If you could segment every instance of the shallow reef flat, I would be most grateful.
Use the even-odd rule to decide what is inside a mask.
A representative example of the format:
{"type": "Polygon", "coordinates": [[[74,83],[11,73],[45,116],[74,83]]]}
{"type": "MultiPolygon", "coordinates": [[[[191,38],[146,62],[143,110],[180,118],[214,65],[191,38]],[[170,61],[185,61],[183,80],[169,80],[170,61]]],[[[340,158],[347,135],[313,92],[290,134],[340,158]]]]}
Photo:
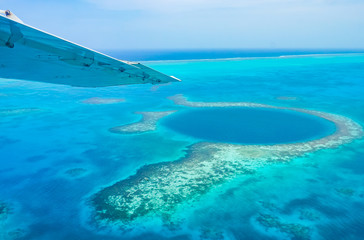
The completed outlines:
{"type": "Polygon", "coordinates": [[[154,92],[155,91],[156,91],[160,88],[165,86],[169,86],[173,84],[171,83],[172,82],[163,84],[153,85],[150,89],[150,91],[154,92]]]}
{"type": "Polygon", "coordinates": [[[174,104],[178,105],[182,105],[188,107],[243,107],[272,108],[273,106],[265,104],[256,103],[248,102],[196,102],[188,101],[186,97],[185,97],[181,94],[177,94],[177,95],[169,97],[167,98],[174,102],[174,104]]]}
{"type": "Polygon", "coordinates": [[[0,117],[5,116],[14,116],[24,114],[30,113],[38,111],[40,111],[40,109],[34,108],[20,108],[18,109],[0,109],[0,117]]]}
{"type": "Polygon", "coordinates": [[[126,100],[122,98],[105,98],[95,97],[91,97],[93,98],[89,98],[82,101],[82,103],[89,104],[111,104],[123,102],[126,100]]]}
{"type": "Polygon", "coordinates": [[[142,115],[142,119],[138,122],[120,126],[109,129],[110,132],[124,134],[134,134],[143,133],[156,130],[158,120],[175,112],[176,111],[163,111],[161,112],[136,112],[136,114],[138,114],[142,115]]]}
{"type": "Polygon", "coordinates": [[[297,97],[287,96],[280,96],[275,98],[278,100],[287,101],[296,101],[299,99],[297,97]]]}
{"type": "MultiPolygon", "coordinates": [[[[172,162],[164,162],[145,166],[138,170],[137,174],[102,190],[92,197],[92,203],[96,211],[96,217],[101,220],[121,221],[123,223],[128,223],[136,218],[144,216],[150,213],[156,213],[161,216],[164,215],[170,215],[178,204],[202,195],[212,187],[223,182],[237,174],[252,174],[255,168],[266,163],[262,161],[253,161],[257,158],[252,157],[249,159],[236,158],[236,153],[230,151],[230,157],[226,156],[220,161],[216,161],[219,157],[219,150],[208,144],[202,143],[191,146],[188,152],[188,156],[179,160],[172,162]]],[[[256,153],[258,159],[260,154],[256,153]]]]}
{"type": "MultiPolygon", "coordinates": [[[[147,216],[159,216],[167,223],[173,217],[173,213],[184,203],[198,199],[213,188],[239,176],[248,175],[254,175],[259,169],[268,165],[280,162],[286,162],[296,157],[325,148],[334,148],[350,142],[363,136],[363,130],[361,126],[349,118],[335,114],[303,109],[278,107],[256,103],[236,102],[232,103],[226,102],[190,102],[180,94],[171,98],[176,104],[191,107],[259,107],[282,109],[287,109],[317,116],[328,120],[334,123],[337,130],[332,134],[322,138],[299,143],[268,145],[244,145],[224,143],[200,142],[190,146],[185,157],[175,161],[147,165],[139,169],[136,174],[103,189],[92,196],[90,200],[91,205],[94,210],[93,217],[100,223],[110,222],[118,223],[122,226],[127,226],[137,219],[147,216]]],[[[144,119],[139,123],[119,127],[116,132],[134,132],[150,131],[155,130],[156,122],[161,118],[174,112],[151,113],[143,114],[144,119]]],[[[290,229],[288,233],[295,235],[296,229],[303,237],[298,239],[306,239],[307,230],[298,228],[294,225],[288,225],[268,216],[259,216],[260,222],[269,223],[275,228],[290,229]]]]}

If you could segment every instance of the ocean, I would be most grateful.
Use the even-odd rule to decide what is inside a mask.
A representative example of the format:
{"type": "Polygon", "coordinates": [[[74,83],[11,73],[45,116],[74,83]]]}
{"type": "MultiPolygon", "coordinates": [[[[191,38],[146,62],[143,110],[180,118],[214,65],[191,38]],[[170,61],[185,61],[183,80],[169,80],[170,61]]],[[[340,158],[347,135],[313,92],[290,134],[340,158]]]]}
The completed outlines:
{"type": "Polygon", "coordinates": [[[85,88],[0,78],[0,239],[78,239],[173,240],[218,239],[236,240],[245,239],[344,239],[364,239],[364,142],[361,128],[364,124],[364,54],[357,50],[217,50],[125,51],[105,51],[121,59],[137,61],[164,73],[178,77],[183,82],[160,85],[137,85],[96,88],[85,88]]]}

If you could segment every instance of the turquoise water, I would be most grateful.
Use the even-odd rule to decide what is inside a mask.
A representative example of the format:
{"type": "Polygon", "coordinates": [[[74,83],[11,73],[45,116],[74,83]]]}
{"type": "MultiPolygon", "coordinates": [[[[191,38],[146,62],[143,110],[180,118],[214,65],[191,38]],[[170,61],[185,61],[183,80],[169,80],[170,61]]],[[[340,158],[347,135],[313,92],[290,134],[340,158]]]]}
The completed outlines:
{"type": "Polygon", "coordinates": [[[168,117],[162,122],[166,127],[183,134],[207,141],[232,143],[249,144],[273,144],[302,142],[326,136],[332,134],[335,130],[335,124],[323,119],[305,114],[287,110],[275,110],[260,108],[208,108],[206,109],[190,110],[172,115],[168,117]]]}
{"type": "Polygon", "coordinates": [[[343,115],[364,126],[364,54],[352,55],[348,54],[282,58],[262,58],[214,61],[175,61],[145,62],[149,66],[182,79],[183,82],[157,88],[150,85],[141,85],[90,89],[23,81],[0,79],[0,239],[197,239],[363,239],[364,205],[364,143],[363,139],[335,148],[320,150],[282,162],[263,167],[248,175],[238,176],[216,186],[193,201],[180,204],[172,215],[175,220],[175,225],[167,227],[157,213],[132,224],[130,230],[119,229],[114,222],[101,227],[90,215],[91,209],[88,203],[91,196],[102,189],[133,175],[143,166],[163,162],[172,162],[186,157],[191,146],[201,140],[169,129],[160,124],[156,131],[139,134],[118,134],[110,132],[110,128],[139,121],[141,117],[133,113],[143,111],[190,111],[188,107],[175,105],[168,97],[183,93],[190,101],[209,102],[253,102],[276,106],[308,109],[343,115]],[[93,97],[106,98],[124,98],[124,102],[109,104],[90,104],[82,101],[93,97]],[[280,231],[285,227],[306,233],[300,235],[280,231]],[[271,227],[262,221],[262,217],[270,221],[271,227]],[[2,210],[3,203],[8,208],[8,212],[2,210]]]}

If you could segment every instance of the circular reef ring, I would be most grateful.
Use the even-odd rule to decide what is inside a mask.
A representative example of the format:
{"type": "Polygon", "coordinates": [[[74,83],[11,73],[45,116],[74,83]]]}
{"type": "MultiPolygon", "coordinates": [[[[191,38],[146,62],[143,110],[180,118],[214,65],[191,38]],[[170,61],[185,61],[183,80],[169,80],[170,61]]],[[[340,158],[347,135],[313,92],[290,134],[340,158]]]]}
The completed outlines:
{"type": "MultiPolygon", "coordinates": [[[[177,105],[192,108],[223,108],[227,107],[272,109],[293,111],[311,115],[332,122],[335,126],[335,130],[328,135],[319,138],[301,142],[278,144],[238,144],[203,141],[193,144],[189,147],[185,156],[177,160],[146,165],[140,168],[136,173],[97,192],[90,197],[91,216],[97,224],[102,225],[116,223],[130,230],[138,223],[143,224],[143,218],[150,216],[160,216],[166,224],[173,223],[174,213],[185,203],[197,199],[214,187],[238,176],[247,175],[252,175],[262,167],[279,162],[287,162],[295,157],[322,149],[333,148],[349,143],[363,136],[363,130],[361,126],[349,118],[339,115],[317,111],[297,108],[278,107],[264,104],[241,102],[191,102],[181,95],[177,95],[169,98],[177,105]]],[[[140,121],[110,129],[112,133],[127,134],[138,134],[153,131],[157,128],[159,120],[177,111],[167,111],[165,112],[137,112],[143,116],[140,121]]]]}

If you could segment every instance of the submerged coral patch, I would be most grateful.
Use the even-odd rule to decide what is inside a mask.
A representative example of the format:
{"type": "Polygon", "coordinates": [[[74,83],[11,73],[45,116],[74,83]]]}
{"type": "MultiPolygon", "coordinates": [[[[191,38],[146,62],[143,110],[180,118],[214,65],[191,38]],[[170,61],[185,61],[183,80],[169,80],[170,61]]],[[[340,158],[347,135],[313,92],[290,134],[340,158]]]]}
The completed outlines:
{"type": "MultiPolygon", "coordinates": [[[[213,142],[200,142],[190,146],[185,157],[178,160],[147,165],[139,169],[136,174],[103,189],[92,196],[90,200],[93,210],[93,217],[101,222],[117,222],[124,226],[146,216],[159,216],[165,219],[169,219],[181,204],[198,199],[213,188],[238,176],[252,175],[261,168],[270,164],[288,161],[295,157],[311,152],[326,148],[334,148],[352,141],[363,136],[363,130],[359,124],[346,117],[334,114],[304,109],[277,107],[263,104],[238,102],[233,103],[223,102],[212,103],[187,101],[183,96],[179,95],[172,98],[176,104],[191,107],[256,107],[272,109],[284,109],[308,114],[325,119],[335,125],[336,131],[327,136],[318,139],[297,143],[261,145],[247,145],[213,142]]],[[[157,121],[161,118],[174,112],[159,112],[155,113],[144,113],[142,122],[123,126],[113,129],[114,132],[129,133],[135,133],[155,130],[157,121]]],[[[263,215],[258,220],[263,224],[273,224],[275,228],[281,229],[288,234],[305,239],[308,230],[303,227],[281,223],[277,219],[263,215]]]]}
{"type": "Polygon", "coordinates": [[[138,114],[142,115],[142,119],[138,122],[120,126],[109,129],[110,132],[124,134],[132,134],[143,133],[155,130],[158,120],[175,112],[176,111],[164,111],[162,112],[136,112],[136,114],[138,114]]]}
{"type": "Polygon", "coordinates": [[[276,98],[277,100],[288,101],[295,101],[299,99],[297,97],[287,96],[280,96],[276,98]]]}
{"type": "Polygon", "coordinates": [[[0,201],[0,239],[8,239],[10,240],[23,239],[26,234],[26,230],[22,228],[18,227],[14,229],[10,228],[9,225],[9,221],[14,213],[13,211],[14,211],[13,207],[10,207],[7,203],[0,201]]]}
{"type": "Polygon", "coordinates": [[[88,172],[87,169],[83,168],[72,168],[70,169],[69,169],[64,172],[65,174],[66,175],[73,178],[77,178],[83,176],[88,172]]]}
{"type": "Polygon", "coordinates": [[[4,147],[4,146],[13,144],[19,142],[19,140],[15,139],[8,138],[6,137],[0,136],[0,148],[4,147]]]}
{"type": "Polygon", "coordinates": [[[123,102],[126,100],[122,98],[103,98],[97,97],[93,97],[82,101],[83,103],[90,104],[111,104],[123,102]]]}
{"type": "Polygon", "coordinates": [[[9,207],[4,202],[0,202],[0,219],[5,218],[6,218],[7,214],[8,216],[9,211],[9,207]]]}
{"type": "Polygon", "coordinates": [[[18,109],[0,109],[0,117],[3,116],[14,116],[22,114],[30,113],[35,112],[40,110],[36,108],[20,108],[18,109]]]}
{"type": "Polygon", "coordinates": [[[158,90],[160,88],[166,86],[172,85],[172,84],[170,81],[169,83],[154,85],[152,86],[150,90],[153,92],[158,90]]]}
{"type": "Polygon", "coordinates": [[[268,229],[272,228],[277,230],[288,235],[291,239],[303,240],[307,240],[311,239],[310,234],[310,228],[303,225],[297,224],[288,223],[280,222],[282,221],[278,218],[274,216],[268,214],[264,214],[260,213],[256,220],[264,227],[268,229]]]}

